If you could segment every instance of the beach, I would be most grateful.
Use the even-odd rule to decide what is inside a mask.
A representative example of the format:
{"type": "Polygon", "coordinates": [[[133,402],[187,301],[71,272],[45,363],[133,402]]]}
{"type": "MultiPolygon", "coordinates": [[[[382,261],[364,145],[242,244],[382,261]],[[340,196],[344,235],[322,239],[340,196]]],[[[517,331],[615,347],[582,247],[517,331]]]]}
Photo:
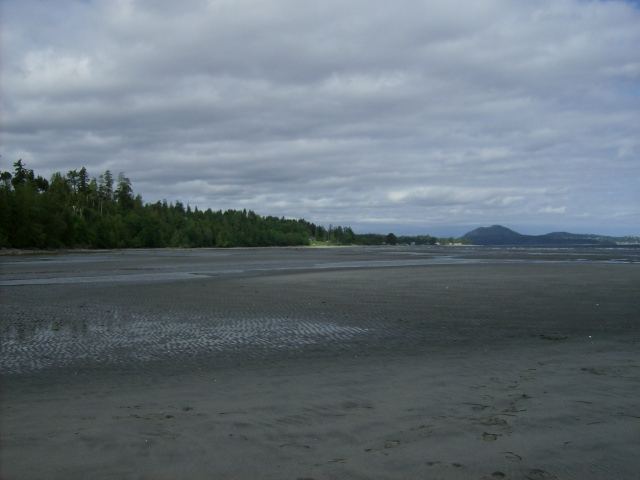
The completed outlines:
{"type": "Polygon", "coordinates": [[[330,249],[293,248],[118,251],[10,256],[1,258],[2,398],[0,467],[2,478],[129,478],[133,479],[220,478],[363,479],[367,478],[518,479],[636,479],[640,461],[636,453],[640,442],[640,269],[638,249],[497,249],[466,247],[350,247],[330,249]]]}

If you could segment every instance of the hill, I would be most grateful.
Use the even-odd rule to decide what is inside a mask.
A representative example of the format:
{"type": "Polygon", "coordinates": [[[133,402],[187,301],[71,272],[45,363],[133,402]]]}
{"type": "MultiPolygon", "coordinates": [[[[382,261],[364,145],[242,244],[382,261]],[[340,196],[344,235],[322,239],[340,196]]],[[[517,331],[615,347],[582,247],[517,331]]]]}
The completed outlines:
{"type": "Polygon", "coordinates": [[[509,245],[522,243],[524,235],[522,235],[510,229],[500,225],[494,225],[489,227],[480,227],[465,234],[462,238],[465,240],[474,244],[483,245],[509,245]]]}
{"type": "Polygon", "coordinates": [[[639,237],[615,237],[591,234],[578,234],[566,232],[553,232],[542,235],[524,235],[501,225],[494,225],[489,227],[480,227],[465,234],[462,238],[464,241],[477,245],[511,245],[542,246],[600,246],[630,244],[636,244],[640,243],[639,237]]]}

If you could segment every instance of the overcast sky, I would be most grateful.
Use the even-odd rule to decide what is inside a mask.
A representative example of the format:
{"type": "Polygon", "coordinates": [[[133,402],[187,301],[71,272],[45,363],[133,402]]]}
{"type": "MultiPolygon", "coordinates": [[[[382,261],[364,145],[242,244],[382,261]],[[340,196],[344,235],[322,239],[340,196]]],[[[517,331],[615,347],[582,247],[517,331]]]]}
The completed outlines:
{"type": "Polygon", "coordinates": [[[94,177],[106,169],[125,172],[145,201],[179,200],[201,208],[248,208],[257,212],[353,226],[355,230],[406,233],[460,234],[472,227],[500,223],[530,234],[555,230],[640,235],[640,4],[628,1],[530,0],[515,1],[261,0],[126,1],[106,0],[3,0],[2,7],[1,122],[1,169],[8,169],[20,157],[40,175],[85,166],[94,177]]]}

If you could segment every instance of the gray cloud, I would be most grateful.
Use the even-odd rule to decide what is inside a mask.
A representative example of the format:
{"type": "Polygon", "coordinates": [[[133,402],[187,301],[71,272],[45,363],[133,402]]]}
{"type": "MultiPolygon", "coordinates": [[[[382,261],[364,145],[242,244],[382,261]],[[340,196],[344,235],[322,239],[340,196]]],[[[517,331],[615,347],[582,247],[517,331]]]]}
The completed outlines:
{"type": "Polygon", "coordinates": [[[183,2],[74,0],[51,2],[28,0],[2,3],[2,152],[5,165],[21,157],[41,173],[86,166],[95,176],[103,170],[125,171],[146,200],[177,199],[206,208],[251,208],[263,214],[301,216],[320,223],[349,223],[359,229],[446,233],[465,226],[501,222],[532,232],[552,228],[638,234],[640,205],[640,9],[623,1],[546,0],[538,2],[493,0],[484,2],[410,1],[398,5],[380,1],[326,2],[216,0],[183,2]]]}

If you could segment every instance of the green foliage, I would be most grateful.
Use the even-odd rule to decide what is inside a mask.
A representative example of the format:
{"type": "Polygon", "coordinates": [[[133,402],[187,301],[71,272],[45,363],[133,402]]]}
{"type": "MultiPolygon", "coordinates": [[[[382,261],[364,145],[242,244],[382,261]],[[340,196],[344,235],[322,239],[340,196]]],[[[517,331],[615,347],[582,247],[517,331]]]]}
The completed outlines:
{"type": "Polygon", "coordinates": [[[70,171],[65,175],[56,172],[48,181],[26,168],[21,159],[13,164],[14,172],[0,171],[0,248],[123,248],[273,246],[316,245],[436,244],[436,238],[428,236],[397,237],[392,233],[386,235],[372,234],[356,235],[351,228],[331,225],[327,228],[305,221],[258,215],[252,211],[242,210],[215,211],[186,207],[180,202],[171,205],[165,201],[145,205],[140,196],[134,194],[130,179],[120,172],[116,181],[109,169],[97,178],[90,178],[85,167],[70,171]]]}
{"type": "Polygon", "coordinates": [[[391,233],[390,233],[386,235],[385,239],[385,243],[391,245],[396,245],[397,243],[397,238],[395,234],[391,233]]]}
{"type": "Polygon", "coordinates": [[[0,172],[0,248],[61,248],[65,247],[114,248],[273,246],[308,245],[312,236],[317,233],[326,233],[323,229],[303,220],[259,216],[252,211],[236,210],[218,211],[192,209],[177,201],[175,205],[162,202],[144,205],[140,196],[135,196],[130,180],[121,172],[116,181],[110,171],[106,171],[96,179],[89,178],[86,168],[70,171],[65,175],[56,172],[49,181],[35,176],[33,171],[26,168],[21,159],[14,163],[14,172],[0,172]]]}
{"type": "Polygon", "coordinates": [[[431,245],[442,244],[441,240],[435,237],[428,235],[418,235],[416,236],[399,236],[397,239],[397,243],[401,244],[416,245],[431,245]]]}

